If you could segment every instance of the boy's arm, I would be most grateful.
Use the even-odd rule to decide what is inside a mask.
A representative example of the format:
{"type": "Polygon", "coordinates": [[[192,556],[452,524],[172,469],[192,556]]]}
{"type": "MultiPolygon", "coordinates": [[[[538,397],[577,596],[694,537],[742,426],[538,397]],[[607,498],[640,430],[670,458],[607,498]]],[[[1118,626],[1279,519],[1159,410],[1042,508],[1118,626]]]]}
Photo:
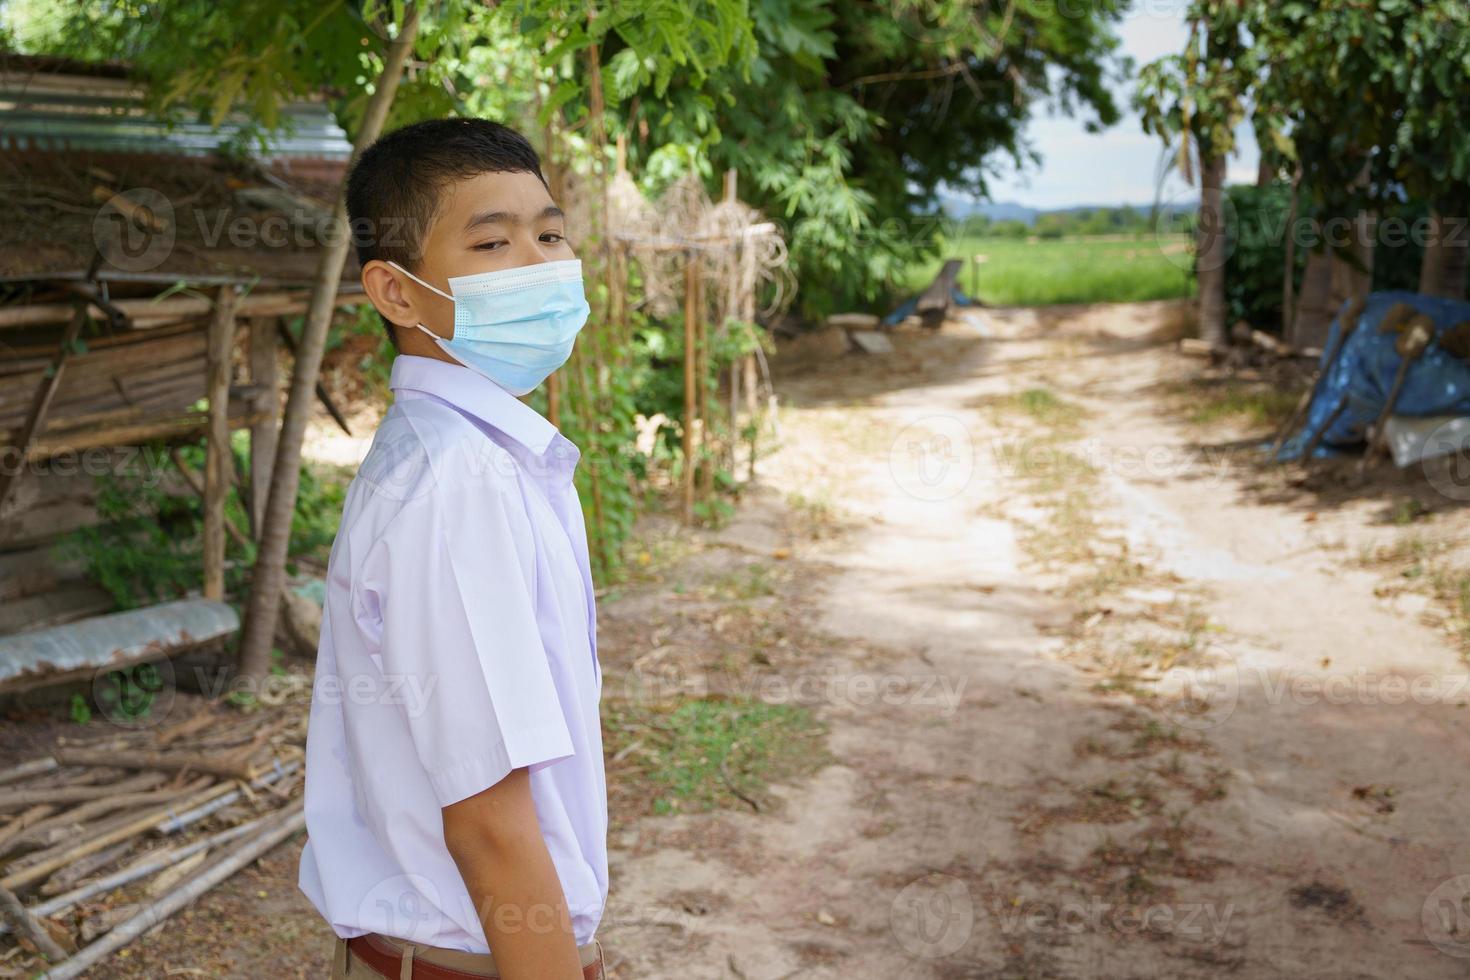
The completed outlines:
{"type": "Polygon", "coordinates": [[[442,808],[444,840],[473,900],[502,980],[581,980],[582,970],[563,889],[539,827],[531,794],[528,770],[520,767],[484,791],[442,808]]]}

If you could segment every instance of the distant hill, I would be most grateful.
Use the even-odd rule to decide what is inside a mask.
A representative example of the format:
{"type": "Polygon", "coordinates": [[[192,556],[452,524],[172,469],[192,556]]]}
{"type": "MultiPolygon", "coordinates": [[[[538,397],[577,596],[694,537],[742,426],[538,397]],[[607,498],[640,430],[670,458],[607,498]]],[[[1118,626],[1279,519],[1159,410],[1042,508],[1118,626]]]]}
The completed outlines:
{"type": "MultiPolygon", "coordinates": [[[[1143,215],[1152,213],[1152,205],[1128,205],[1106,204],[1083,205],[1052,209],[1039,209],[1012,202],[975,201],[950,195],[941,195],[941,203],[947,215],[954,219],[962,219],[979,213],[996,222],[1018,220],[1030,227],[1040,215],[1049,213],[1072,214],[1106,208],[1129,207],[1143,215]]],[[[1171,214],[1193,214],[1198,208],[1198,202],[1188,202],[1184,204],[1169,204],[1164,209],[1171,214]]]]}

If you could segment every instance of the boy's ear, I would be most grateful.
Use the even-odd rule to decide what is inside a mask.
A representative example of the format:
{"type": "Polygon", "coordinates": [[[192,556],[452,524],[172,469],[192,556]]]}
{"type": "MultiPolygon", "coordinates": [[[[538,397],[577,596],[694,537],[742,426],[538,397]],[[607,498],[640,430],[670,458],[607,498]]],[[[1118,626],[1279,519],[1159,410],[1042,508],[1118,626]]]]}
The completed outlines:
{"type": "Polygon", "coordinates": [[[405,286],[400,273],[383,261],[374,259],[368,262],[362,269],[361,280],[365,293],[376,309],[388,320],[401,327],[411,328],[423,319],[405,286]]]}

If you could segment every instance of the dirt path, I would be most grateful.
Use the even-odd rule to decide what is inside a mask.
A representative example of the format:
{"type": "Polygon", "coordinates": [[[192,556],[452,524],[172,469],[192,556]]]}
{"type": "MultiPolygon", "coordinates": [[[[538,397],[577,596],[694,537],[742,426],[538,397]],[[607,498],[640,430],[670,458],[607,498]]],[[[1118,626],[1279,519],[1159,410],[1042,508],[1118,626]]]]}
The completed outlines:
{"type": "Polygon", "coordinates": [[[636,821],[614,841],[614,904],[604,931],[618,977],[1444,977],[1465,975],[1456,874],[1466,873],[1462,825],[1470,795],[1458,773],[1467,745],[1464,663],[1443,632],[1413,618],[1423,605],[1382,597],[1383,573],[1357,567],[1354,549],[1389,539],[1379,498],[1334,507],[1259,472],[1163,413],[1160,384],[1192,370],[1163,344],[1171,309],[1146,306],[985,314],[934,335],[899,334],[893,356],[840,358],[786,371],[782,451],[763,466],[764,493],[720,537],[749,550],[773,549],[826,574],[800,583],[805,622],[832,641],[822,655],[782,671],[780,692],[817,708],[835,761],[782,794],[779,812],[658,817],[636,821]],[[818,502],[845,531],[814,541],[793,530],[790,514],[818,502]]]}
{"type": "MultiPolygon", "coordinates": [[[[1456,570],[1470,518],[1419,478],[1346,489],[1336,476],[1261,469],[1242,453],[1247,430],[1181,423],[1196,368],[1165,342],[1176,307],[1149,305],[978,313],[935,334],[899,333],[889,356],[783,355],[780,446],[726,528],[694,535],[653,520],[632,579],[602,596],[600,618],[611,801],[613,897],[602,930],[612,980],[727,978],[1449,978],[1470,968],[1470,862],[1463,850],[1470,688],[1454,634],[1470,636],[1470,574],[1456,570]],[[826,733],[797,743],[771,788],[748,782],[700,748],[675,760],[697,791],[679,798],[646,778],[696,740],[698,717],[667,714],[724,700],[805,707],[826,733]],[[698,794],[723,780],[730,791],[703,813],[698,794]]],[[[330,936],[294,886],[298,840],[210,895],[97,975],[322,976],[330,936]]]]}

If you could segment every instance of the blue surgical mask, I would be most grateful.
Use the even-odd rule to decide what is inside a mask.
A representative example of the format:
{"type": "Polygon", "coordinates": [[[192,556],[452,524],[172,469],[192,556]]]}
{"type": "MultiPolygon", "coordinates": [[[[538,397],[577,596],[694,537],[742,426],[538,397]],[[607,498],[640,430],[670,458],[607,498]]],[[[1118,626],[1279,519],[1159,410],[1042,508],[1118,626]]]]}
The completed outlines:
{"type": "Polygon", "coordinates": [[[440,338],[421,323],[414,325],[431,337],[452,358],[518,396],[530,392],[569,359],[576,337],[590,313],[584,293],[581,261],[569,259],[447,279],[451,293],[445,293],[392,261],[388,263],[423,286],[454,302],[454,337],[440,338]]]}

